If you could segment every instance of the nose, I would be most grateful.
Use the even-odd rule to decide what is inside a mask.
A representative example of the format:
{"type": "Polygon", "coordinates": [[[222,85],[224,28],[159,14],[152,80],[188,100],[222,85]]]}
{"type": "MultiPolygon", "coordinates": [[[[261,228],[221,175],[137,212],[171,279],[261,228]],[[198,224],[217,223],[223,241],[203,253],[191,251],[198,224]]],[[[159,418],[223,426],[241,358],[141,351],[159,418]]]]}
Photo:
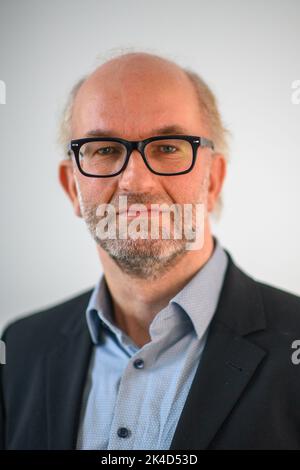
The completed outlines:
{"type": "Polygon", "coordinates": [[[119,177],[119,188],[124,191],[137,192],[152,192],[157,182],[158,175],[153,174],[147,167],[144,161],[142,156],[138,150],[133,150],[131,154],[127,165],[119,177]]]}

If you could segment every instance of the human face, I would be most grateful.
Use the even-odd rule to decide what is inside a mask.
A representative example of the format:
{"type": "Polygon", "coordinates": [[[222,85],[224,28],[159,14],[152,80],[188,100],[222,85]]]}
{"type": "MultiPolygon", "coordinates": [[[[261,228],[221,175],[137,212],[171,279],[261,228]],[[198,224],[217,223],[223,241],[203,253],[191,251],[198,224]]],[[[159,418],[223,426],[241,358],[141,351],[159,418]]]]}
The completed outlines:
{"type": "MultiPolygon", "coordinates": [[[[75,100],[72,118],[72,139],[85,137],[102,136],[120,137],[129,140],[140,140],[163,133],[195,135],[210,137],[208,128],[201,115],[193,87],[180,69],[163,63],[146,60],[127,61],[123,59],[103,66],[90,76],[80,89],[75,100]]],[[[93,178],[82,175],[74,165],[66,178],[61,174],[61,179],[71,198],[77,215],[83,216],[95,240],[126,271],[132,274],[149,277],[172,265],[185,254],[186,240],[143,239],[135,240],[100,240],[96,235],[97,216],[96,212],[98,205],[110,203],[117,207],[119,195],[127,195],[128,205],[132,203],[150,204],[154,203],[181,204],[192,204],[203,203],[207,213],[214,200],[213,190],[210,195],[210,181],[212,162],[211,149],[199,148],[196,163],[192,171],[184,175],[163,176],[151,173],[147,168],[141,156],[137,151],[133,152],[126,168],[121,174],[110,178],[93,178]]]]}

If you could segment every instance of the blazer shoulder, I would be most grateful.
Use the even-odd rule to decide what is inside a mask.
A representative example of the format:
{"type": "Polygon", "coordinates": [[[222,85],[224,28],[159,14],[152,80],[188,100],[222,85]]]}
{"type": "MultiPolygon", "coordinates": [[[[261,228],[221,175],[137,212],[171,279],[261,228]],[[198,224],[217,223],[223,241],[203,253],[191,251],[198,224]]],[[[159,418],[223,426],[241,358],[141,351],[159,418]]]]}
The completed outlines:
{"type": "Polygon", "coordinates": [[[24,314],[19,318],[7,324],[3,332],[2,337],[4,341],[13,344],[19,345],[30,342],[32,344],[37,342],[42,344],[49,339],[56,337],[57,333],[66,325],[71,325],[77,320],[80,313],[85,311],[90,297],[92,293],[93,287],[78,294],[59,303],[51,305],[40,310],[36,310],[30,313],[24,314]]]}
{"type": "Polygon", "coordinates": [[[296,333],[300,334],[300,297],[297,295],[280,288],[258,280],[255,280],[256,284],[259,288],[267,317],[269,326],[275,329],[294,331],[296,333]]]}
{"type": "Polygon", "coordinates": [[[277,286],[270,284],[250,273],[243,268],[232,259],[231,255],[227,252],[229,260],[220,299],[220,306],[218,318],[222,320],[225,324],[229,325],[242,335],[257,331],[268,330],[274,337],[294,336],[295,333],[300,338],[300,297],[277,286]]]}

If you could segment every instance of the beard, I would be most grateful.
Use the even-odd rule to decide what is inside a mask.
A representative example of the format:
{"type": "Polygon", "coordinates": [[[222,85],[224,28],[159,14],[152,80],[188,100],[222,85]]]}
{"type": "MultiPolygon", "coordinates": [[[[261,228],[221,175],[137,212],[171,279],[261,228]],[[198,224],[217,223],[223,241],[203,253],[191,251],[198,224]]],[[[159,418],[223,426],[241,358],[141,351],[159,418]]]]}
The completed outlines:
{"type": "Polygon", "coordinates": [[[155,280],[176,265],[180,258],[182,258],[186,252],[185,245],[181,240],[159,240],[139,239],[135,240],[131,239],[123,240],[101,240],[94,238],[97,242],[111,257],[116,263],[122,271],[133,277],[144,279],[155,280]]]}
{"type": "MultiPolygon", "coordinates": [[[[90,233],[97,244],[106,251],[124,273],[136,278],[154,280],[160,277],[166,272],[173,268],[186,254],[186,246],[187,242],[191,242],[191,237],[186,238],[186,234],[181,232],[181,238],[174,238],[175,231],[179,230],[178,223],[178,219],[173,212],[171,213],[169,231],[163,224],[159,222],[159,235],[157,239],[151,237],[148,229],[149,225],[152,221],[151,215],[147,214],[147,231],[144,224],[140,224],[139,237],[134,239],[130,237],[123,238],[119,236],[120,222],[120,215],[117,214],[115,218],[108,216],[105,221],[116,229],[117,237],[107,237],[99,236],[99,223],[103,217],[97,214],[98,208],[98,204],[92,204],[84,200],[78,186],[77,187],[81,212],[90,233]],[[166,238],[169,233],[169,239],[166,238]]],[[[166,204],[170,207],[170,201],[162,201],[162,198],[153,196],[146,193],[131,193],[127,195],[127,207],[129,208],[131,204],[166,204]]],[[[192,225],[192,232],[196,233],[195,213],[193,206],[192,225]]],[[[117,199],[109,203],[117,210],[117,199]]],[[[126,228],[133,222],[130,218],[125,224],[126,228]]],[[[156,219],[156,223],[160,219],[156,219]]]]}

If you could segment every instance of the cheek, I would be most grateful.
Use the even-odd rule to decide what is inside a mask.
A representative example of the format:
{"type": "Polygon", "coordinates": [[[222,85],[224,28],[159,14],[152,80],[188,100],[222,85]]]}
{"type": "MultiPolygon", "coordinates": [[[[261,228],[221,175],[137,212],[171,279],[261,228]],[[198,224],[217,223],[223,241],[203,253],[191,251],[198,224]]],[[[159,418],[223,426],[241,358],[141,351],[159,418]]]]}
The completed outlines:
{"type": "Polygon", "coordinates": [[[110,202],[113,196],[116,189],[116,184],[111,180],[103,178],[90,178],[82,176],[79,177],[79,183],[82,195],[85,202],[93,205],[103,203],[101,204],[110,202]]]}
{"type": "Polygon", "coordinates": [[[195,169],[195,173],[194,171],[185,175],[171,176],[168,182],[164,181],[164,186],[165,190],[173,201],[180,204],[185,203],[190,203],[197,202],[201,195],[201,176],[200,171],[195,169]]]}

